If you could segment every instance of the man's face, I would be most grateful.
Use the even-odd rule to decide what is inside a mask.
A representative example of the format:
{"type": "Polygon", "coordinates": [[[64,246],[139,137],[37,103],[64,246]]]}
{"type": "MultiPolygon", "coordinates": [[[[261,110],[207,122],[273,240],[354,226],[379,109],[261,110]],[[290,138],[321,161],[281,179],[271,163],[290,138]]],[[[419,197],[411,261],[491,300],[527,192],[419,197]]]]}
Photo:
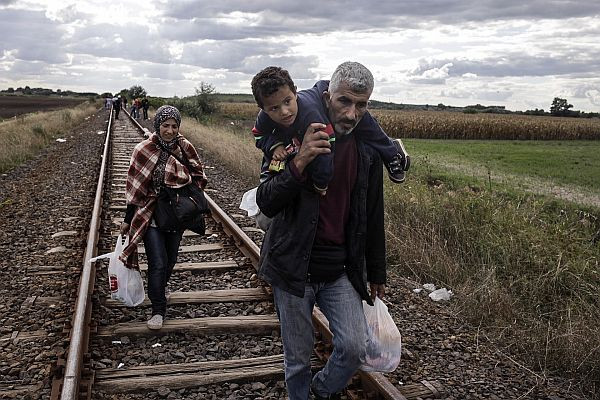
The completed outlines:
{"type": "Polygon", "coordinates": [[[281,87],[273,94],[263,99],[263,109],[274,122],[285,127],[291,126],[295,120],[298,111],[297,96],[287,85],[281,87]]]}
{"type": "Polygon", "coordinates": [[[359,93],[351,90],[349,85],[345,82],[342,82],[335,92],[324,92],[324,96],[328,111],[328,115],[337,135],[343,135],[349,134],[357,125],[367,110],[367,107],[371,92],[359,93]]]}

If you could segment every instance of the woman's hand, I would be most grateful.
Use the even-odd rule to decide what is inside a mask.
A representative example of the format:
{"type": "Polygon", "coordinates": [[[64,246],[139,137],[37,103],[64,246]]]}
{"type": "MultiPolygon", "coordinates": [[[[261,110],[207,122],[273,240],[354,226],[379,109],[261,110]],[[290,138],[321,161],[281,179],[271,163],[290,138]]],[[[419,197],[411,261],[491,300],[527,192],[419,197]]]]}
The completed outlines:
{"type": "Polygon", "coordinates": [[[123,222],[120,226],[120,234],[124,236],[125,236],[129,234],[130,224],[123,222]]]}

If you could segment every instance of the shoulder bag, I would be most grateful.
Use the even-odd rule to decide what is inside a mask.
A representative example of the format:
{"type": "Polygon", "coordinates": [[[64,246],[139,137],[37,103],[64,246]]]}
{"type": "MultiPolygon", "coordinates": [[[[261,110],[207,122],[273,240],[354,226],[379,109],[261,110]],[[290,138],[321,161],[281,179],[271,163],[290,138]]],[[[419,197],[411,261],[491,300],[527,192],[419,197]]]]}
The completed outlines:
{"type": "MultiPolygon", "coordinates": [[[[153,214],[154,219],[159,229],[173,231],[183,231],[187,229],[199,234],[204,234],[205,228],[204,215],[209,214],[210,210],[203,190],[193,181],[189,184],[180,188],[170,188],[165,186],[160,189],[155,210],[153,214]]],[[[185,156],[182,149],[183,160],[163,146],[163,150],[166,151],[191,170],[190,165],[185,156]]]]}

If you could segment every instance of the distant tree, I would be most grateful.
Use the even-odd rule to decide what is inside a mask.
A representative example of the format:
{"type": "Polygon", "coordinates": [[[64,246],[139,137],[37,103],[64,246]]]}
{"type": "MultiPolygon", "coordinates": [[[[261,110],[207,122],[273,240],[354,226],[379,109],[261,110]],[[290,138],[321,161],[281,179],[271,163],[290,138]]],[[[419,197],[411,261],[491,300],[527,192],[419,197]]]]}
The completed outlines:
{"type": "Polygon", "coordinates": [[[27,86],[23,89],[23,93],[27,95],[33,94],[32,93],[32,91],[30,87],[28,86],[27,86]]]}
{"type": "Polygon", "coordinates": [[[550,114],[554,116],[565,116],[569,114],[569,108],[573,108],[573,105],[568,103],[566,99],[555,97],[551,105],[550,110],[550,114]]]}
{"type": "Polygon", "coordinates": [[[105,92],[101,94],[100,93],[100,97],[105,98],[112,98],[113,96],[111,92],[105,92]]]}
{"type": "Polygon", "coordinates": [[[15,88],[9,87],[7,91],[9,93],[14,93],[15,90],[13,89],[15,88]]]}
{"type": "Polygon", "coordinates": [[[132,85],[128,91],[128,97],[132,99],[145,97],[147,94],[146,90],[141,86],[139,85],[132,85]]]}
{"type": "Polygon", "coordinates": [[[200,108],[203,114],[212,114],[217,108],[215,98],[213,95],[215,91],[215,87],[208,83],[202,81],[199,88],[195,88],[196,95],[197,99],[197,104],[200,108]]]}
{"type": "Polygon", "coordinates": [[[541,116],[546,115],[546,112],[542,109],[535,108],[534,110],[526,110],[524,113],[524,114],[529,115],[536,115],[541,116]]]}
{"type": "Polygon", "coordinates": [[[199,121],[203,121],[207,120],[209,115],[213,113],[217,110],[217,106],[214,86],[208,83],[201,82],[199,87],[195,88],[195,95],[189,96],[181,99],[176,96],[172,99],[172,105],[178,108],[182,112],[199,121]]]}

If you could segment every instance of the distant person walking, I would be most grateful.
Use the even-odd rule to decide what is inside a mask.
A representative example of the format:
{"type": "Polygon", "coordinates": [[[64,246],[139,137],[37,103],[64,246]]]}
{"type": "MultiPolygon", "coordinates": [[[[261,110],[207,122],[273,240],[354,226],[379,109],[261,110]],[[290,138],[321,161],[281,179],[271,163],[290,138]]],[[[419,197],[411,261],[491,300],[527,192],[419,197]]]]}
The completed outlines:
{"type": "Polygon", "coordinates": [[[145,97],[144,97],[141,102],[141,104],[143,111],[143,119],[146,120],[148,119],[148,115],[149,103],[148,99],[145,97]]]}
{"type": "Polygon", "coordinates": [[[119,119],[119,115],[121,108],[121,99],[119,95],[117,98],[113,99],[113,108],[115,112],[115,119],[119,119]]]}
{"type": "Polygon", "coordinates": [[[141,107],[141,102],[139,98],[135,98],[137,99],[133,100],[132,109],[131,114],[132,118],[139,119],[139,110],[141,107]]]}

